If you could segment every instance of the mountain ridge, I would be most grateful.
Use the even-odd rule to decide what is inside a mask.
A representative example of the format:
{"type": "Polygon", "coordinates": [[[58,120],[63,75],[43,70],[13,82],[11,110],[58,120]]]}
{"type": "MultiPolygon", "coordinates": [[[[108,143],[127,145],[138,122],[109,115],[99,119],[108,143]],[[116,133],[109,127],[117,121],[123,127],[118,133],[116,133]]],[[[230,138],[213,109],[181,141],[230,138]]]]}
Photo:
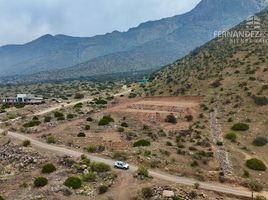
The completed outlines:
{"type": "Polygon", "coordinates": [[[100,36],[96,36],[88,38],[79,38],[62,35],[45,35],[42,39],[47,39],[41,48],[34,49],[33,46],[41,40],[35,40],[21,47],[30,49],[34,53],[28,53],[22,50],[14,53],[14,57],[6,55],[0,47],[0,59],[3,67],[10,60],[14,61],[6,70],[0,69],[0,77],[11,75],[27,75],[27,78],[31,79],[31,75],[39,77],[52,75],[51,79],[60,79],[77,78],[83,76],[91,76],[110,73],[155,69],[159,69],[160,67],[173,61],[179,57],[183,57],[193,49],[203,44],[213,38],[213,32],[216,30],[225,30],[237,24],[250,15],[258,11],[259,3],[255,0],[244,1],[240,0],[218,0],[212,4],[210,0],[202,0],[194,9],[187,13],[159,20],[142,23],[137,27],[131,28],[126,32],[119,32],[117,31],[100,36]],[[214,12],[208,16],[209,11],[214,12]]]}

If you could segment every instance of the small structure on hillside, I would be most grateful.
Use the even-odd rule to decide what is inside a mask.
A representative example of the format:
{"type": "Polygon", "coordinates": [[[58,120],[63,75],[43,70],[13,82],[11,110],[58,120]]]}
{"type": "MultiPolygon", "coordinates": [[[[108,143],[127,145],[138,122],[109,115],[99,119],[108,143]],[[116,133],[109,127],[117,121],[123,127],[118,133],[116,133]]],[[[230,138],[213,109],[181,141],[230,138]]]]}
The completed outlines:
{"type": "Polygon", "coordinates": [[[44,103],[43,97],[42,96],[38,96],[31,94],[18,94],[14,97],[4,97],[0,99],[0,102],[4,104],[40,104],[44,103]]]}

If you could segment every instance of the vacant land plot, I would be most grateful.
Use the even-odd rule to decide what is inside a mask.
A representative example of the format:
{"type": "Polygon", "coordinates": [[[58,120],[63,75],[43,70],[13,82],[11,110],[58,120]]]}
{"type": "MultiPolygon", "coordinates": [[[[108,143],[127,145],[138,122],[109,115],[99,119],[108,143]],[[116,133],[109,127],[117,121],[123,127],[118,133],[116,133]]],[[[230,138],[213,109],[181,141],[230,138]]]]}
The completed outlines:
{"type": "Polygon", "coordinates": [[[188,122],[193,120],[196,116],[198,112],[200,103],[202,101],[202,97],[188,96],[184,96],[182,97],[148,97],[140,99],[134,100],[130,100],[125,102],[121,102],[109,108],[107,111],[108,112],[126,116],[134,121],[137,121],[150,124],[157,124],[164,129],[168,130],[179,129],[184,129],[188,128],[189,124],[188,122]],[[166,117],[171,114],[174,115],[178,123],[171,124],[166,122],[166,117]],[[187,120],[187,116],[191,118],[187,120]]]}

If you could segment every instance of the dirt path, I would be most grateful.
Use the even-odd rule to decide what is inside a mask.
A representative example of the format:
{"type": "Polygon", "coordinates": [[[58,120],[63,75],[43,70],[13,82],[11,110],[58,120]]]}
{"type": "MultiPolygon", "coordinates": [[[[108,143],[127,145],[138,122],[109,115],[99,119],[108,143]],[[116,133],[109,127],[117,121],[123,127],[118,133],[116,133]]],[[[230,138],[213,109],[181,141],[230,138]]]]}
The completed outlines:
{"type": "MultiPolygon", "coordinates": [[[[33,139],[22,134],[12,132],[8,132],[8,136],[11,138],[17,139],[22,141],[25,140],[30,140],[32,145],[38,148],[44,149],[51,152],[62,155],[67,155],[75,157],[81,157],[81,155],[85,153],[74,150],[68,149],[66,148],[47,144],[33,139]]],[[[251,197],[252,193],[247,190],[241,187],[226,185],[221,184],[217,183],[207,182],[200,182],[200,188],[203,189],[222,193],[236,195],[236,196],[251,197]]],[[[180,177],[156,171],[149,171],[149,174],[153,177],[158,179],[167,181],[175,183],[189,186],[193,186],[198,181],[196,180],[184,177],[180,177]]],[[[94,156],[87,154],[91,160],[105,163],[111,166],[113,166],[114,160],[102,158],[100,157],[94,156]]],[[[130,170],[124,173],[130,172],[134,172],[137,170],[137,166],[130,165],[130,170]]],[[[268,192],[264,192],[260,194],[267,197],[268,197],[268,192]]],[[[120,194],[124,196],[124,193],[120,194]]]]}
{"type": "Polygon", "coordinates": [[[132,175],[128,173],[122,172],[123,173],[119,173],[118,180],[112,187],[112,188],[107,194],[106,192],[105,196],[113,197],[111,198],[118,200],[122,200],[131,199],[131,197],[132,193],[130,191],[136,186],[135,182],[133,185],[133,179],[134,179],[132,175]],[[123,189],[127,187],[127,189],[123,189]]]}

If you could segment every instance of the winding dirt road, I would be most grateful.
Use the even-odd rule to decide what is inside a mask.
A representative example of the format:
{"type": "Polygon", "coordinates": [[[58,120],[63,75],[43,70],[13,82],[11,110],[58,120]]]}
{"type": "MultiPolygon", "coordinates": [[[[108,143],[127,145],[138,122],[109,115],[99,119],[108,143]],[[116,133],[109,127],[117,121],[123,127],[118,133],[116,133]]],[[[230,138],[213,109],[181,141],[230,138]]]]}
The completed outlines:
{"type": "MultiPolygon", "coordinates": [[[[81,155],[86,153],[75,150],[72,150],[65,147],[56,146],[41,142],[23,134],[14,132],[8,132],[7,136],[11,138],[16,139],[22,141],[27,140],[31,141],[32,146],[41,149],[60,155],[66,155],[74,157],[81,157],[81,155]]],[[[207,182],[199,182],[201,190],[203,189],[226,194],[230,194],[238,196],[247,197],[251,197],[252,193],[244,188],[235,186],[221,184],[217,183],[207,182]]],[[[183,185],[192,186],[199,181],[193,179],[184,177],[180,177],[157,171],[149,171],[150,175],[158,179],[167,181],[183,185]]],[[[82,99],[82,100],[69,103],[62,103],[46,109],[38,112],[32,115],[43,115],[54,111],[63,107],[69,107],[79,103],[89,102],[93,100],[93,98],[86,99],[82,99]]],[[[85,154],[93,161],[102,162],[107,164],[113,167],[114,160],[103,158],[96,156],[85,154]]],[[[132,172],[136,171],[138,167],[131,164],[128,172],[132,172]]],[[[120,93],[113,95],[118,96],[126,94],[130,92],[128,89],[127,91],[120,93]]],[[[268,197],[268,192],[264,192],[260,194],[258,194],[263,196],[268,197]]]]}
{"type": "MultiPolygon", "coordinates": [[[[8,137],[23,141],[26,140],[30,140],[32,145],[32,146],[55,153],[59,155],[66,155],[74,157],[81,157],[81,155],[86,153],[75,150],[68,149],[63,147],[56,146],[47,144],[31,138],[22,134],[13,132],[8,132],[8,137]]],[[[225,185],[216,183],[208,182],[199,182],[200,186],[201,190],[202,189],[228,194],[245,197],[251,197],[252,193],[243,188],[235,186],[225,185]]],[[[193,185],[199,181],[197,181],[193,179],[171,175],[162,172],[154,171],[149,171],[150,175],[155,178],[166,181],[175,183],[189,186],[193,186],[193,185]]],[[[102,162],[108,164],[108,165],[113,166],[114,162],[114,160],[99,157],[87,154],[86,155],[93,161],[102,162]]],[[[128,172],[132,172],[136,171],[138,167],[130,164],[130,168],[128,172]]],[[[264,192],[258,195],[262,195],[268,197],[268,193],[264,192]]]]}

